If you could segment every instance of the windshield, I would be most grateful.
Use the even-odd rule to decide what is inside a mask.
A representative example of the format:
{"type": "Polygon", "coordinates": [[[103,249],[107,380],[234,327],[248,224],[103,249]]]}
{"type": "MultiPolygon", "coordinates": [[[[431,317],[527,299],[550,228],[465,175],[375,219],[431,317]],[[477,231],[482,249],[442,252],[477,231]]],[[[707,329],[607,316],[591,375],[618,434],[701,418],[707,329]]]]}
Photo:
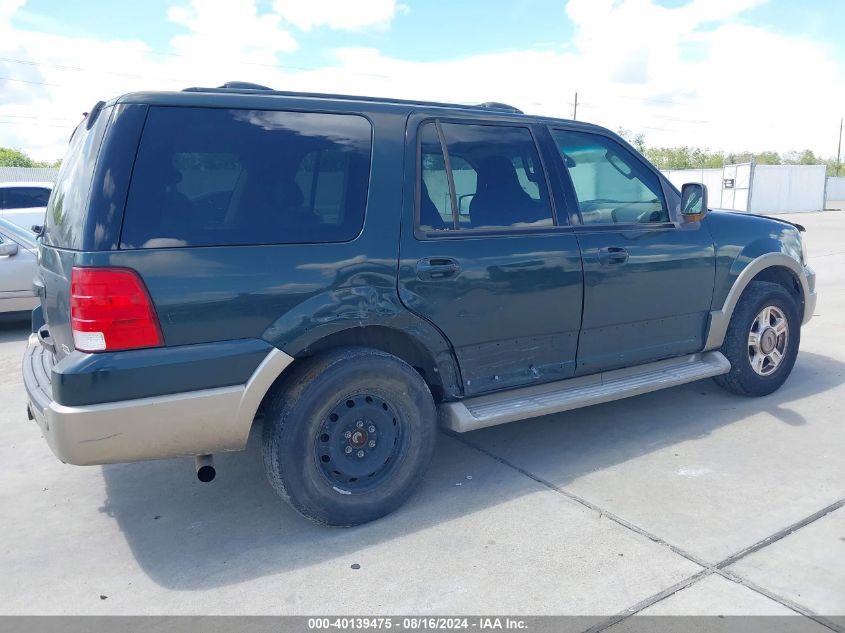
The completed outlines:
{"type": "Polygon", "coordinates": [[[32,249],[37,248],[36,237],[33,232],[10,221],[0,218],[0,233],[5,234],[21,245],[32,249]]]}

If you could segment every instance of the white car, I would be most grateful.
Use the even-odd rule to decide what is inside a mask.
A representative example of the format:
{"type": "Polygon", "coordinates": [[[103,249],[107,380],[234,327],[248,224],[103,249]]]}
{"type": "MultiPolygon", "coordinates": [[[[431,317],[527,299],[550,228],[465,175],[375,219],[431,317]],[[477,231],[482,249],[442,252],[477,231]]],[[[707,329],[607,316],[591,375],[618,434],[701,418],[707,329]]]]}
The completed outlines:
{"type": "Polygon", "coordinates": [[[38,248],[35,234],[30,230],[22,227],[6,218],[0,217],[0,318],[15,313],[21,313],[32,310],[39,305],[39,299],[33,288],[33,280],[38,266],[37,253],[38,248]]]}
{"type": "Polygon", "coordinates": [[[30,229],[34,225],[39,225],[43,224],[47,204],[54,185],[50,182],[22,181],[18,182],[0,182],[0,218],[4,218],[26,229],[30,229]]]}

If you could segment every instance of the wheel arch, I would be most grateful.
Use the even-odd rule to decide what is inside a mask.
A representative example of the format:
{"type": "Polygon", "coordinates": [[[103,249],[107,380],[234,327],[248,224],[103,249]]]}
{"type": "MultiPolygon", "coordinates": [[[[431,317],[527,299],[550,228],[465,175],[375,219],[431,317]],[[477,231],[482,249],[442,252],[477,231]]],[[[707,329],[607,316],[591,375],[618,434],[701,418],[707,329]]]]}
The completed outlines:
{"type": "Polygon", "coordinates": [[[379,350],[390,354],[404,361],[418,372],[429,387],[436,401],[453,397],[458,384],[455,365],[450,354],[447,358],[442,352],[439,354],[419,338],[406,330],[385,325],[370,325],[361,327],[352,327],[330,333],[315,340],[294,354],[295,364],[302,359],[311,357],[329,350],[344,347],[364,347],[379,350]]]}
{"type": "Polygon", "coordinates": [[[394,355],[410,365],[418,372],[429,387],[436,402],[453,399],[459,395],[460,378],[457,365],[449,347],[432,349],[432,345],[427,343],[415,332],[385,325],[370,325],[328,331],[292,352],[275,348],[256,371],[247,386],[245,397],[246,406],[242,406],[238,417],[242,424],[251,426],[253,418],[258,414],[275,389],[281,388],[285,379],[296,374],[297,370],[306,360],[326,351],[346,347],[364,347],[378,350],[394,355]]]}
{"type": "Polygon", "coordinates": [[[781,285],[796,299],[803,322],[807,321],[810,315],[806,314],[807,300],[810,290],[803,266],[795,259],[783,253],[767,253],[750,261],[738,274],[721,308],[710,312],[710,321],[704,351],[721,348],[733,313],[745,290],[752,281],[765,281],[781,285]]]}

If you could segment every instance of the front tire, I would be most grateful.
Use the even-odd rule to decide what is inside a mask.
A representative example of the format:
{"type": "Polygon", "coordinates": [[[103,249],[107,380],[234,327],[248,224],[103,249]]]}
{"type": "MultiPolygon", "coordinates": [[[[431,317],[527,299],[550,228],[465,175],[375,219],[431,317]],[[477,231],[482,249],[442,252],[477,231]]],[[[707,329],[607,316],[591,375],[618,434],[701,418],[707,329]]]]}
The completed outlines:
{"type": "Polygon", "coordinates": [[[305,361],[297,373],[287,378],[273,395],[266,409],[262,443],[264,465],[269,481],[278,494],[302,515],[319,524],[338,526],[358,525],[384,516],[403,504],[418,484],[431,459],[437,432],[435,404],[427,385],[415,370],[395,356],[376,350],[363,348],[347,348],[333,351],[305,361]]]}
{"type": "Polygon", "coordinates": [[[731,319],[721,351],[731,363],[731,372],[714,378],[718,385],[735,394],[752,397],[767,395],[777,390],[789,376],[796,360],[800,342],[800,320],[796,303],[788,291],[778,284],[766,282],[751,282],[743,293],[731,319]]]}

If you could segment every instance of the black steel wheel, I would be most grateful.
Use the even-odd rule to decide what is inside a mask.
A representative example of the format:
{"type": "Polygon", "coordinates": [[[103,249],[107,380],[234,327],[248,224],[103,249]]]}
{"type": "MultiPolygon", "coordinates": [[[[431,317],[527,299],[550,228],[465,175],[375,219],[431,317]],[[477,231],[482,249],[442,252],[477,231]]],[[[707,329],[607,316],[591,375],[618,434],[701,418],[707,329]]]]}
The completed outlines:
{"type": "Polygon", "coordinates": [[[315,459],[320,470],[330,484],[342,486],[352,494],[358,494],[375,488],[392,475],[404,453],[404,436],[402,427],[387,401],[375,394],[363,393],[350,396],[337,403],[323,420],[315,440],[315,459]]]}
{"type": "Polygon", "coordinates": [[[410,495],[421,479],[430,461],[437,433],[436,410],[428,386],[414,369],[396,357],[381,351],[364,348],[346,348],[331,351],[304,361],[277,386],[266,407],[262,441],[263,461],[272,487],[301,514],[320,524],[344,526],[355,525],[376,519],[398,508],[410,495]]]}

